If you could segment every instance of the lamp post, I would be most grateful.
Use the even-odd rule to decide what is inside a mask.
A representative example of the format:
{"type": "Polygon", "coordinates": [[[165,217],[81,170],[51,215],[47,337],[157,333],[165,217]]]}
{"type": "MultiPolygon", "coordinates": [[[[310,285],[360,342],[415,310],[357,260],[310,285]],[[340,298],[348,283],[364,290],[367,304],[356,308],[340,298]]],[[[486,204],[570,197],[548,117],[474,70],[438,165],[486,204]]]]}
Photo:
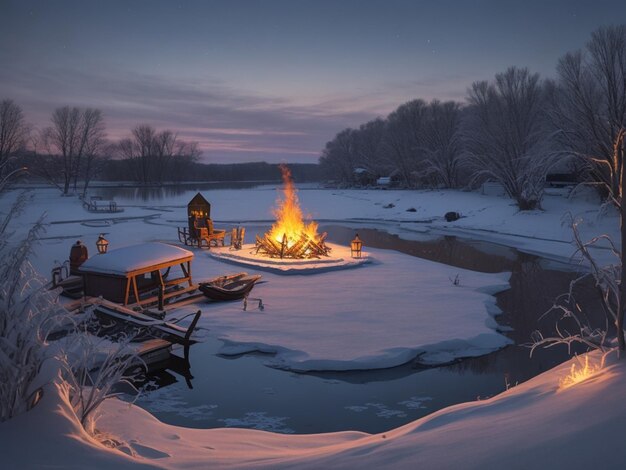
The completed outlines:
{"type": "Polygon", "coordinates": [[[109,243],[104,237],[104,234],[100,234],[96,243],[96,246],[99,254],[104,254],[107,252],[109,243]]]}
{"type": "Polygon", "coordinates": [[[361,258],[362,256],[362,242],[357,232],[354,239],[351,242],[351,254],[352,258],[361,258]]]}

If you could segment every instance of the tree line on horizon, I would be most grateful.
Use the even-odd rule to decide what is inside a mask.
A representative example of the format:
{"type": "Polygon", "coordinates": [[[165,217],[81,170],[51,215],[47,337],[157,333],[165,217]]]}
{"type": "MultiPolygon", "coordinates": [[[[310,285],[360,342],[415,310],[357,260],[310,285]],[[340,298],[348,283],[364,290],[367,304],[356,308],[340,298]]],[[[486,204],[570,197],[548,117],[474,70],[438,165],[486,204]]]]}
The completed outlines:
{"type": "MultiPolygon", "coordinates": [[[[491,79],[471,83],[465,102],[412,100],[400,106],[386,117],[372,120],[355,129],[349,128],[340,131],[323,149],[317,170],[314,165],[302,165],[294,175],[301,180],[315,180],[324,176],[338,184],[352,186],[375,182],[378,177],[390,176],[396,186],[407,188],[453,188],[472,187],[489,180],[498,182],[522,210],[540,207],[546,176],[549,172],[569,173],[573,179],[597,186],[604,196],[616,201],[621,200],[621,164],[623,160],[626,120],[626,25],[599,28],[593,33],[585,49],[566,54],[556,65],[556,79],[544,79],[526,68],[512,67],[491,79]]],[[[148,124],[138,124],[128,136],[114,143],[106,139],[104,119],[101,111],[93,108],[61,107],[53,112],[49,126],[36,130],[29,127],[20,106],[6,98],[0,105],[0,177],[20,167],[28,167],[30,173],[55,185],[65,194],[85,191],[96,176],[114,181],[132,181],[146,186],[181,181],[250,179],[277,179],[277,168],[252,164],[208,165],[199,163],[198,143],[183,141],[172,129],[158,130],[148,124]]]]}
{"type": "Polygon", "coordinates": [[[470,84],[465,102],[412,100],[400,106],[384,118],[378,118],[354,128],[343,129],[327,144],[319,160],[324,175],[339,184],[350,186],[372,183],[379,177],[390,176],[396,186],[407,188],[453,188],[474,187],[485,181],[497,181],[522,210],[540,208],[547,173],[566,173],[574,180],[593,185],[605,196],[615,201],[621,200],[621,168],[624,156],[624,138],[626,126],[626,25],[602,27],[593,33],[585,49],[568,53],[558,61],[555,79],[544,79],[526,68],[512,67],[490,79],[470,84]]]}
{"type": "MultiPolygon", "coordinates": [[[[150,125],[141,124],[132,129],[129,136],[112,143],[106,139],[104,118],[100,109],[63,106],[52,113],[50,125],[42,129],[33,129],[27,122],[21,108],[9,98],[0,102],[0,179],[12,172],[24,169],[32,176],[43,179],[58,188],[63,194],[76,193],[85,194],[91,182],[96,178],[112,181],[131,181],[141,185],[161,185],[172,182],[193,181],[280,181],[280,171],[277,164],[258,162],[226,164],[206,164],[199,162],[200,151],[196,142],[188,142],[179,138],[174,131],[167,129],[159,131],[150,125]]],[[[300,181],[320,180],[318,164],[291,164],[294,177],[300,181]]]]}

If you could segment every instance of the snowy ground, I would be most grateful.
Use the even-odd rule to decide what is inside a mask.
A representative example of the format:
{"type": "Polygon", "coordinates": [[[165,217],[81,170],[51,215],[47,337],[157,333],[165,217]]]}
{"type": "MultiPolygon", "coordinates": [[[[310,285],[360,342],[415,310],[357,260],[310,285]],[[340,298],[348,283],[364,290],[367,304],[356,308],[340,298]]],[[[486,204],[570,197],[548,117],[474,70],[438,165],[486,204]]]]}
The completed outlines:
{"type": "MultiPolygon", "coordinates": [[[[542,211],[519,212],[512,200],[498,196],[488,196],[475,192],[447,191],[345,190],[301,189],[299,196],[304,212],[320,222],[339,221],[343,223],[364,224],[378,224],[391,231],[402,232],[405,238],[409,234],[440,233],[453,234],[500,243],[559,260],[568,260],[572,253],[572,234],[568,224],[569,218],[581,219],[580,228],[585,238],[605,232],[619,239],[619,226],[617,213],[610,209],[601,212],[596,196],[580,194],[567,199],[562,192],[554,190],[544,197],[542,211]],[[449,211],[459,211],[463,218],[449,224],[442,216],[449,211]]],[[[22,220],[35,221],[44,209],[47,213],[47,220],[54,224],[49,227],[48,236],[83,237],[91,247],[99,232],[105,232],[115,247],[152,239],[176,240],[171,228],[184,223],[186,219],[184,208],[194,192],[190,191],[161,201],[135,199],[124,200],[118,199],[118,204],[126,208],[124,213],[110,215],[89,213],[83,210],[76,198],[60,198],[57,190],[37,190],[34,194],[34,204],[22,220]]],[[[203,192],[212,204],[212,218],[227,229],[239,223],[245,226],[271,221],[273,217],[271,210],[278,195],[274,186],[265,186],[254,189],[222,189],[203,192]]],[[[0,204],[6,205],[11,197],[4,197],[0,204]]],[[[607,250],[603,250],[607,261],[612,260],[607,250]]],[[[250,230],[246,237],[248,241],[253,240],[250,230]]]]}
{"type": "MultiPolygon", "coordinates": [[[[116,451],[99,445],[78,427],[68,407],[51,389],[47,390],[43,400],[35,409],[0,425],[0,447],[7,468],[40,468],[44,467],[116,469],[131,468],[304,468],[360,468],[497,469],[559,468],[580,469],[593,467],[608,468],[623,468],[625,455],[623,448],[626,408],[621,391],[626,387],[626,363],[609,358],[604,369],[585,381],[565,389],[559,389],[559,381],[568,374],[571,364],[564,364],[491,399],[453,406],[386,433],[373,435],[356,432],[347,432],[311,435],[284,435],[244,429],[187,429],[163,424],[142,409],[114,399],[108,400],[103,407],[98,427],[118,443],[116,451]]],[[[600,362],[599,355],[591,355],[591,362],[600,362]]]]}
{"type": "MultiPolygon", "coordinates": [[[[575,468],[600,453],[616,465],[621,457],[616,453],[617,423],[625,418],[626,409],[612,393],[608,404],[597,398],[609,387],[623,387],[626,376],[622,363],[611,366],[594,380],[557,393],[558,377],[564,374],[564,365],[491,400],[454,406],[381,436],[347,433],[292,437],[244,430],[190,430],[162,425],[146,412],[113,400],[106,404],[100,428],[127,442],[125,449],[136,459],[94,445],[66,415],[70,413],[44,414],[60,404],[51,389],[37,409],[0,426],[0,449],[17,460],[14,443],[28,435],[29,442],[46,442],[39,453],[26,451],[27,462],[83,466],[118,467],[144,463],[168,468],[249,466],[314,468],[366,466],[414,467],[416,461],[430,468],[491,468],[505,466],[524,469],[543,457],[548,467],[563,464],[575,468]],[[604,431],[589,436],[588,430],[602,427],[604,431]],[[585,445],[571,445],[584,435],[585,445]]],[[[481,354],[502,346],[506,339],[495,331],[492,293],[507,280],[506,275],[488,275],[459,270],[383,250],[369,250],[374,263],[343,271],[288,277],[263,272],[266,282],[252,291],[268,305],[265,311],[242,312],[237,304],[202,308],[209,332],[227,340],[229,351],[267,350],[279,353],[275,359],[279,366],[298,369],[387,367],[404,361],[424,351],[425,362],[444,362],[456,356],[481,354]],[[449,279],[459,274],[460,286],[453,286],[449,279]]],[[[543,212],[518,213],[509,199],[472,193],[443,191],[361,191],[308,189],[300,192],[301,206],[319,222],[381,224],[385,229],[404,233],[444,232],[499,242],[557,259],[568,259],[573,252],[571,231],[562,221],[570,214],[584,218],[580,228],[586,238],[599,233],[617,234],[617,218],[611,213],[598,218],[598,202],[581,198],[546,197],[543,212]],[[452,209],[464,217],[449,224],[441,216],[452,209]]],[[[165,204],[118,200],[126,212],[109,215],[87,213],[75,198],[61,198],[54,190],[37,190],[30,208],[19,218],[22,232],[45,210],[49,225],[34,262],[45,275],[54,260],[66,258],[72,243],[79,238],[92,248],[99,233],[104,232],[114,248],[147,241],[176,241],[175,227],[186,222],[185,206],[191,194],[165,200],[165,204]]],[[[217,227],[229,228],[238,222],[247,227],[268,225],[277,192],[271,187],[257,189],[206,191],[217,227]]],[[[198,253],[193,272],[197,279],[233,271],[232,267],[209,259],[207,253],[198,253]]],[[[600,250],[601,256],[610,261],[609,250],[600,250]]],[[[0,208],[5,209],[11,197],[4,197],[0,208]]]]}

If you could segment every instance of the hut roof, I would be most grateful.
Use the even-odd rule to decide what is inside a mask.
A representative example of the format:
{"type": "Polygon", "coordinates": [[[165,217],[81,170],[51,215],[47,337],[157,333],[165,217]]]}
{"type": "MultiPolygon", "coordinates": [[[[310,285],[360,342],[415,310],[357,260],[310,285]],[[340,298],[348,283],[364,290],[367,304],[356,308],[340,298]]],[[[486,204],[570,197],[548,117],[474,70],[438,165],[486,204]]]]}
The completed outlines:
{"type": "Polygon", "coordinates": [[[174,265],[192,259],[194,255],[191,251],[178,247],[162,243],[152,242],[115,249],[110,251],[104,255],[97,255],[90,258],[80,266],[78,271],[114,275],[120,275],[124,276],[135,271],[142,270],[155,266],[165,264],[169,264],[174,265]]]}
{"type": "Polygon", "coordinates": [[[210,203],[203,197],[201,193],[198,192],[191,200],[188,204],[188,206],[197,205],[208,205],[210,208],[210,203]]]}

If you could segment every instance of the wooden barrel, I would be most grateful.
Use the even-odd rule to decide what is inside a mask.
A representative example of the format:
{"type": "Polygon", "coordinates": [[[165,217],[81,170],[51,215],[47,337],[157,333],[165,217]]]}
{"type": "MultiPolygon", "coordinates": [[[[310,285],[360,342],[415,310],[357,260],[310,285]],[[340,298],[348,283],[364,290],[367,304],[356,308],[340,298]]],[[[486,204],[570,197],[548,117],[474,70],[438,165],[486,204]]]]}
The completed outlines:
{"type": "Polygon", "coordinates": [[[88,250],[86,246],[79,240],[71,247],[70,254],[70,274],[77,274],[77,270],[88,258],[88,250]]]}

